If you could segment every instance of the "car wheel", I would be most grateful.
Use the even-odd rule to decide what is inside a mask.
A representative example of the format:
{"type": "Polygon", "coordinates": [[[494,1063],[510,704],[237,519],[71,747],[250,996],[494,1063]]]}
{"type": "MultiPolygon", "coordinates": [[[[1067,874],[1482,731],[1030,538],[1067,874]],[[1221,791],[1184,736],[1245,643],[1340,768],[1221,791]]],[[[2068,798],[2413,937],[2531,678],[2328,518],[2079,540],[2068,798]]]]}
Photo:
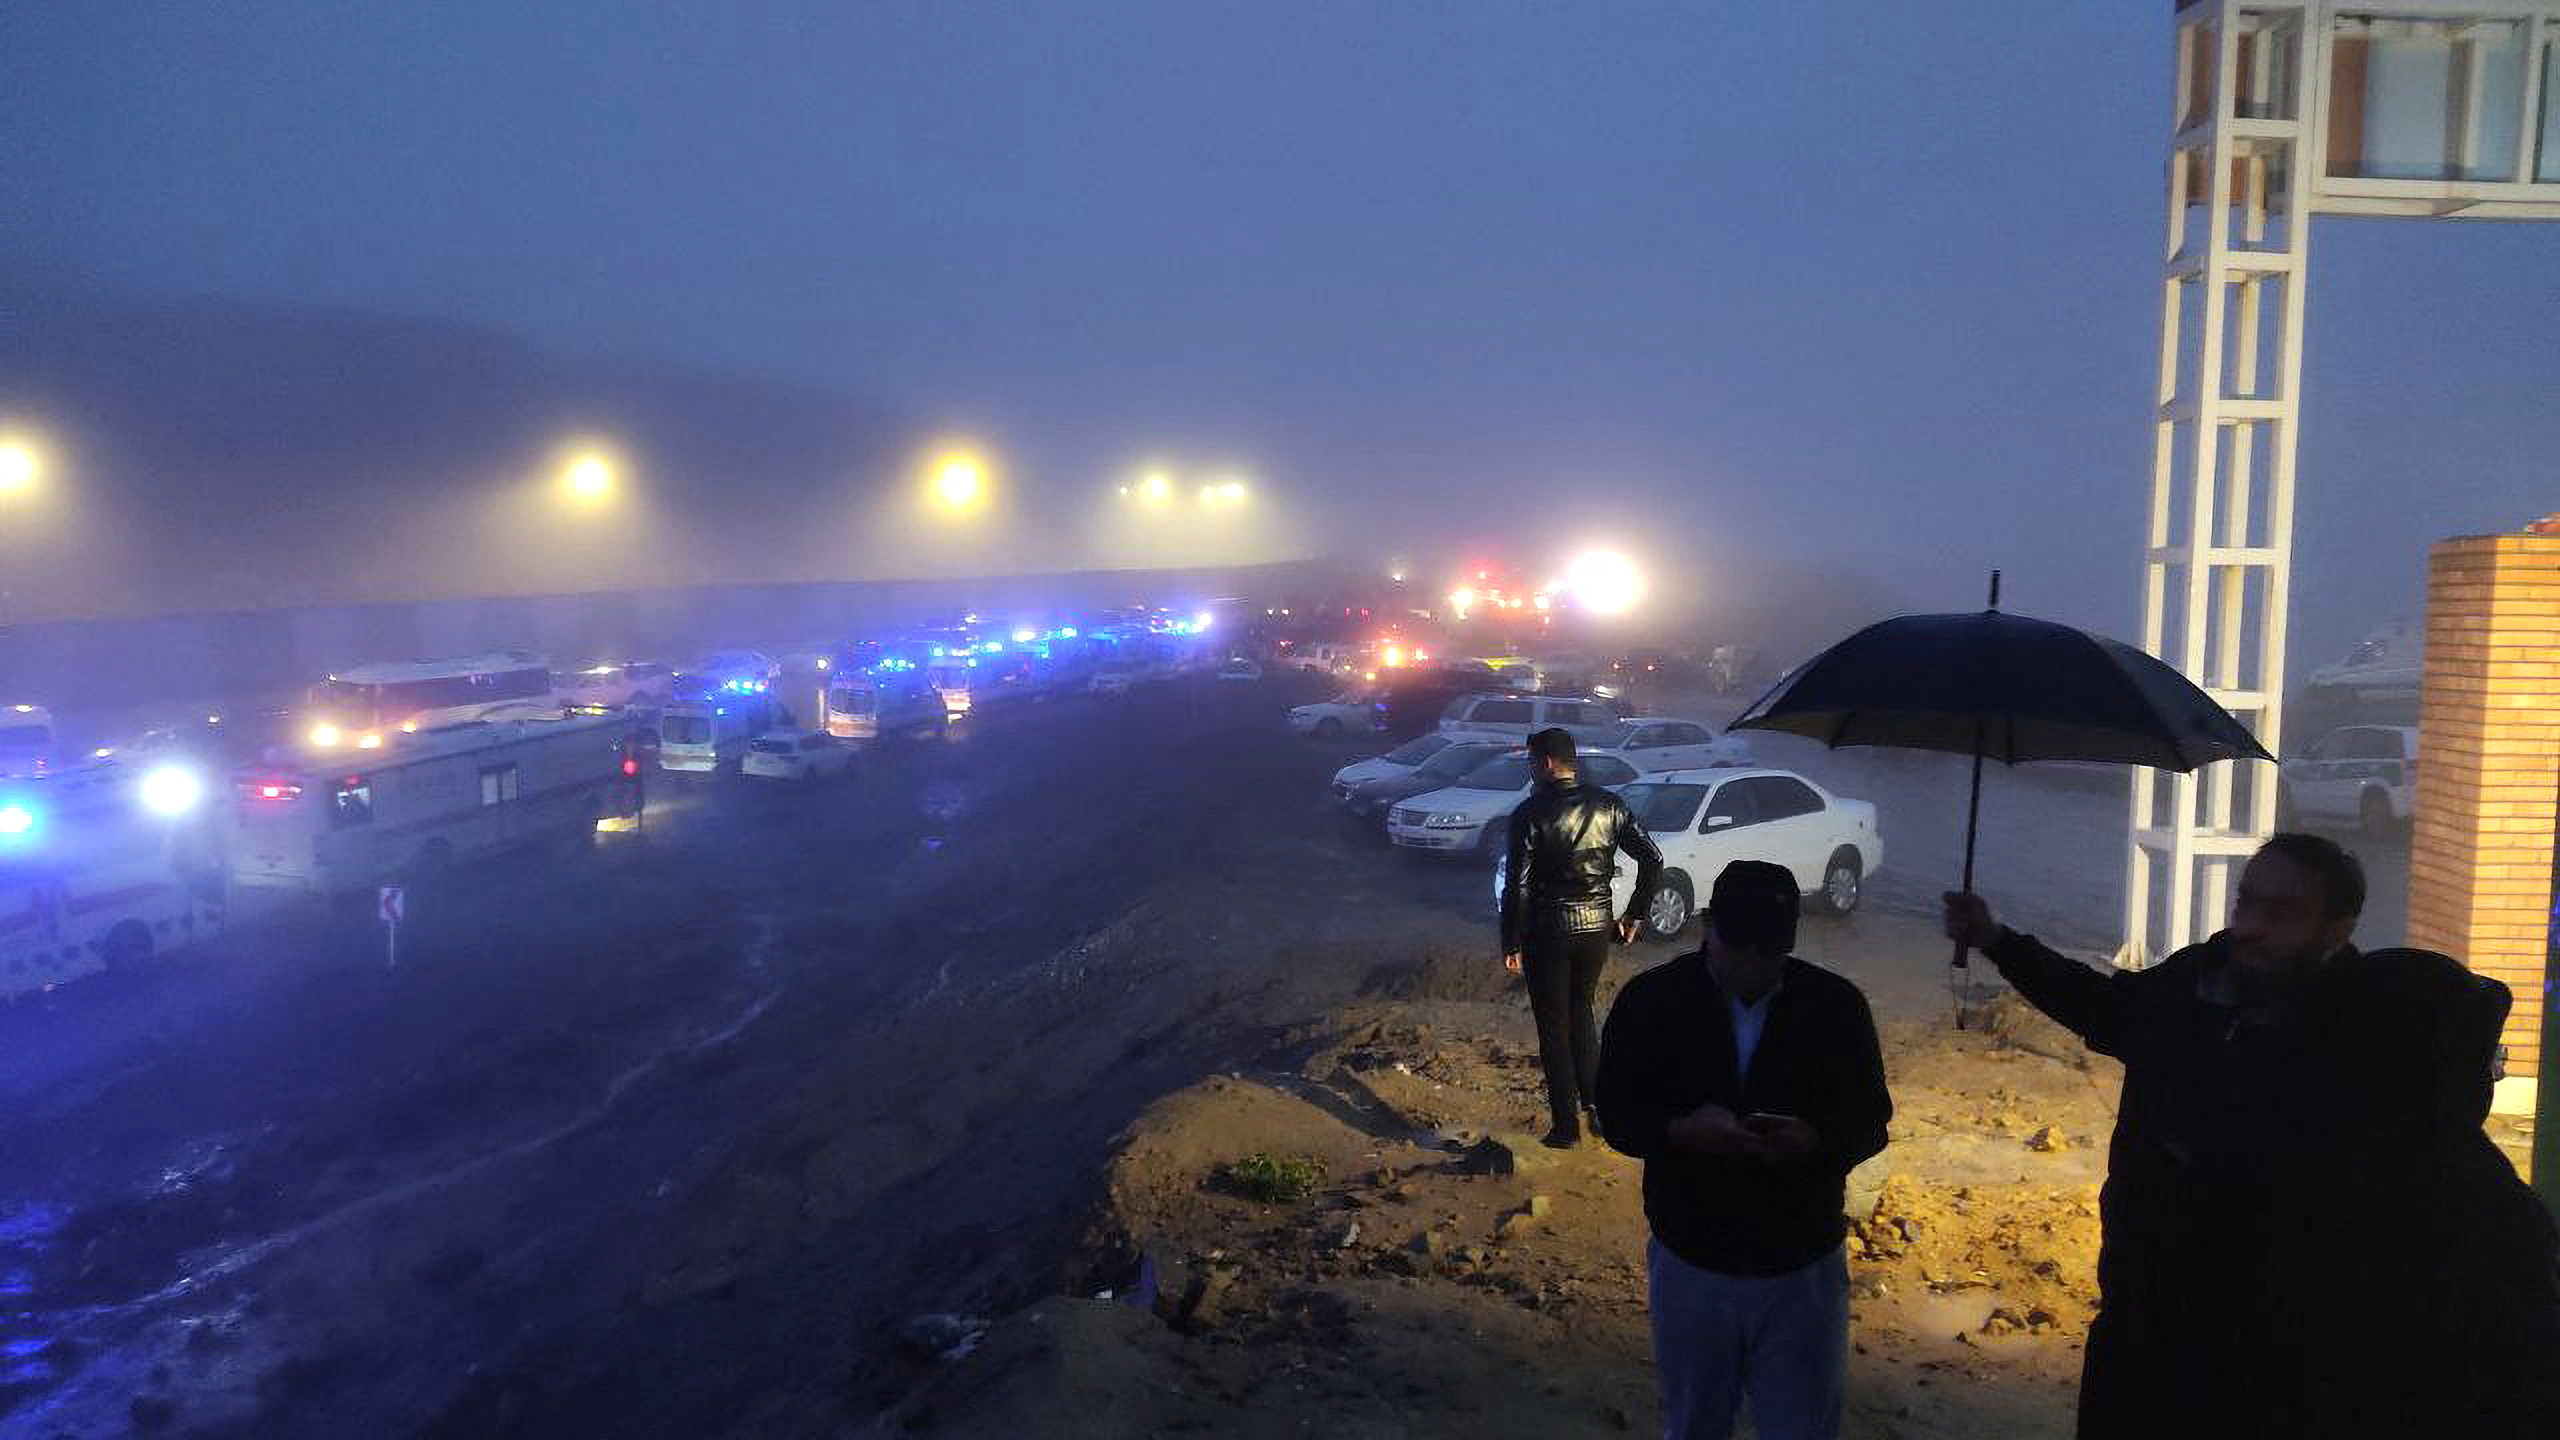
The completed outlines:
{"type": "Polygon", "coordinates": [[[1341,721],[1335,717],[1326,717],[1319,720],[1313,732],[1320,738],[1331,738],[1340,736],[1343,728],[1341,721]]]}
{"type": "Polygon", "coordinates": [[[1693,917],[1694,895],[1692,883],[1684,872],[1670,869],[1664,873],[1644,912],[1644,931],[1647,938],[1658,941],[1675,939],[1693,917]]]}
{"type": "Polygon", "coordinates": [[[1862,862],[1857,851],[1844,847],[1833,855],[1826,865],[1818,901],[1824,910],[1832,915],[1847,915],[1855,910],[1859,902],[1862,886],[1862,862]]]}
{"type": "Polygon", "coordinates": [[[151,957],[154,947],[152,933],[141,921],[128,919],[112,927],[100,945],[100,954],[105,967],[111,971],[127,971],[139,966],[151,957]]]}
{"type": "Polygon", "coordinates": [[[2364,832],[2371,837],[2384,837],[2396,832],[2397,822],[2387,793],[2378,789],[2368,789],[2362,795],[2359,807],[2359,817],[2364,832]]]}
{"type": "Polygon", "coordinates": [[[1503,821],[1489,822],[1483,827],[1478,844],[1478,853],[1488,856],[1501,856],[1506,854],[1507,834],[1507,822],[1503,821]]]}

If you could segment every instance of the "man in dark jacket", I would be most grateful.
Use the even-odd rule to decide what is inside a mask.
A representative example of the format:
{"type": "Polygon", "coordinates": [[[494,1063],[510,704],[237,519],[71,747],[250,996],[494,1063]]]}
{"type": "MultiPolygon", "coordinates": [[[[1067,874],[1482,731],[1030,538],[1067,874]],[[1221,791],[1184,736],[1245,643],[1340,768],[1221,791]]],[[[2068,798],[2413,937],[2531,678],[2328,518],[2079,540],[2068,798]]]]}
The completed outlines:
{"type": "Polygon", "coordinates": [[[1707,910],[1707,946],[1632,979],[1614,1004],[1604,1037],[1598,1094],[1602,1134],[1613,1147],[1644,1161],[1643,1198],[1652,1237],[1647,1263],[1655,1356],[1667,1440],[1725,1440],[1746,1397],[1763,1440],[1826,1440],[1840,1429],[1848,1345],[1848,1279],[1843,1251],[1845,1178],[1852,1168],[1884,1149],[1892,1109],[1876,1030],[1865,998],[1849,980],[1791,956],[1799,907],[1796,880],[1784,866],[1736,860],[1716,878],[1707,910]]]}
{"type": "Polygon", "coordinates": [[[1551,1113],[1546,1145],[1569,1149],[1580,1142],[1584,1110],[1594,1097],[1599,1048],[1593,1010],[1598,979],[1608,957],[1612,928],[1622,943],[1633,943],[1637,922],[1660,877],[1661,853],[1618,796],[1604,788],[1581,783],[1576,772],[1576,745],[1569,731],[1552,727],[1528,737],[1536,780],[1531,794],[1510,816],[1500,917],[1501,947],[1507,969],[1525,976],[1537,1029],[1551,1113]],[[1620,851],[1638,862],[1634,890],[1624,916],[1613,918],[1612,881],[1620,851]]]}
{"type": "Polygon", "coordinates": [[[2275,1242],[2289,1208],[2327,1203],[2318,1195],[2291,1192],[2292,1148],[2319,1113],[2320,1031],[2314,1003],[2323,975],[2356,959],[2349,941],[2366,893],[2360,865],[2334,841],[2286,833],[2271,838],[2243,868],[2229,928],[2144,970],[2100,973],[2001,925],[1976,895],[1946,895],[1946,932],[1984,952],[2026,1000],[2125,1068],[2101,1205],[2100,1306],[2085,1349],[2077,1431],[2082,1440],[2282,1436],[2300,1410],[2299,1371],[2280,1351],[2282,1301],[2271,1282],[2275,1242]]]}

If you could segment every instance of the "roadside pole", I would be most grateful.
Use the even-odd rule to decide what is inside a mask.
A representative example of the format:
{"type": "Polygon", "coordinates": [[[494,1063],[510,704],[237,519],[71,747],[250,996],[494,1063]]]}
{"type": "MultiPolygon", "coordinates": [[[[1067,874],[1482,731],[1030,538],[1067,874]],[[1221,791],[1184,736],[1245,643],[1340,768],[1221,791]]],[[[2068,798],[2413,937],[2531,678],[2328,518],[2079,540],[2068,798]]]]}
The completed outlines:
{"type": "Polygon", "coordinates": [[[386,969],[396,968],[397,948],[397,932],[405,911],[405,888],[397,886],[383,886],[378,889],[378,912],[386,928],[386,969]]]}
{"type": "Polygon", "coordinates": [[[2560,838],[2555,838],[2552,865],[2552,889],[2545,918],[2545,956],[2541,987],[2542,1021],[2538,1054],[2531,1171],[2532,1183],[2555,1218],[2560,1220],[2560,838]]]}

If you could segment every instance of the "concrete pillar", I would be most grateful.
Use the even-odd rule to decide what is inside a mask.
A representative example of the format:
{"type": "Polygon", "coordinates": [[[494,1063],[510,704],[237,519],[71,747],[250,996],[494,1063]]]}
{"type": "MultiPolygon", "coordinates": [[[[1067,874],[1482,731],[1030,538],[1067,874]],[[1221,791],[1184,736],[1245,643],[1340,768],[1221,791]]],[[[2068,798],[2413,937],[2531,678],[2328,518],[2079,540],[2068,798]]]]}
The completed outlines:
{"type": "Polygon", "coordinates": [[[2528,1110],[2543,1063],[2544,1013],[2549,996],[2556,812],[2560,812],[2560,535],[2517,534],[2459,537],[2439,542],[2431,554],[2409,909],[2409,943],[2449,954],[2510,986],[2516,1000],[2506,1033],[2509,1078],[2501,1088],[2500,1109],[2528,1110]]]}

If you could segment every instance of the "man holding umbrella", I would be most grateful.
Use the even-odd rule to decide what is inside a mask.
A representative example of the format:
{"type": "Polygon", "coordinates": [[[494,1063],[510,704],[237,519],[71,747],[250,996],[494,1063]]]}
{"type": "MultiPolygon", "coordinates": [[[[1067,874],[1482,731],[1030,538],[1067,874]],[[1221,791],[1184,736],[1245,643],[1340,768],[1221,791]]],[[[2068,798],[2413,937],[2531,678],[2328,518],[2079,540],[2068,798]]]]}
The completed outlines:
{"type": "Polygon", "coordinates": [[[2297,1329],[2270,1283],[2270,1263],[2293,1208],[2324,1203],[2320,1196],[2288,1193],[2288,1150],[2321,1110],[2317,998],[2323,973],[2354,958],[2350,938],[2365,899],[2365,878],[2354,856],[2324,837],[2277,834],[2242,869],[2229,928],[2144,970],[2101,973],[2000,924],[1983,899],[1961,891],[1943,897],[1946,934],[1986,954],[2023,998],[2125,1068],[2102,1202],[2101,1305],[2087,1342],[2079,1408],[2080,1440],[2174,1435],[2186,1440],[2284,1435],[2303,1401],[2275,1338],[2297,1329]]]}

